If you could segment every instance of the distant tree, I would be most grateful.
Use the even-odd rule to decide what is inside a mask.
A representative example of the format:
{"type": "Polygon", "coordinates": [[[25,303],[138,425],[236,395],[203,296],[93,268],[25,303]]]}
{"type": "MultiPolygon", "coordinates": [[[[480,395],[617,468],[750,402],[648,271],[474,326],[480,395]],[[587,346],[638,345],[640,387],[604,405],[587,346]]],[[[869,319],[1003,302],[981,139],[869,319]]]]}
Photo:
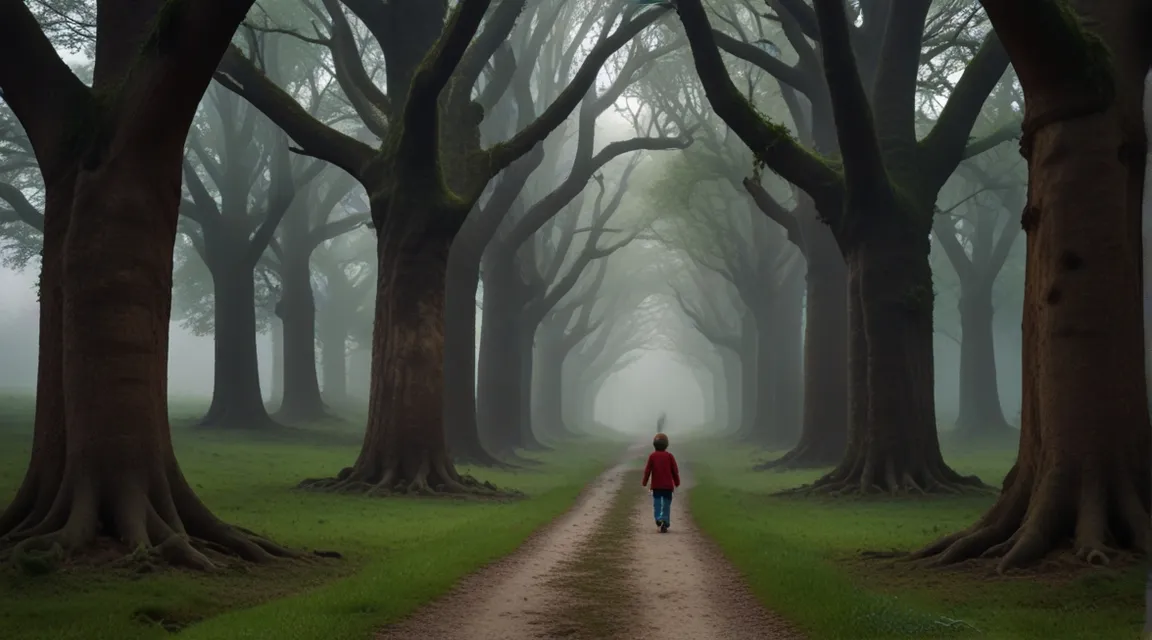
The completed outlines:
{"type": "MultiPolygon", "coordinates": [[[[260,384],[257,350],[256,271],[277,229],[300,191],[326,167],[323,162],[293,163],[285,136],[263,119],[260,113],[217,84],[206,93],[212,106],[209,121],[192,130],[184,164],[184,182],[192,204],[185,213],[200,229],[183,228],[186,235],[208,269],[211,279],[215,367],[212,402],[199,425],[235,429],[257,429],[277,427],[265,409],[260,384]]],[[[279,69],[274,45],[265,51],[266,58],[279,69]]]]}
{"type": "Polygon", "coordinates": [[[173,4],[100,0],[92,87],[88,87],[68,69],[25,2],[0,2],[0,39],[8,49],[0,65],[0,92],[25,129],[45,184],[37,406],[31,460],[15,499],[0,516],[0,544],[16,543],[13,554],[61,547],[69,555],[107,548],[97,538],[114,539],[127,552],[150,551],[165,562],[205,569],[215,566],[208,554],[231,553],[256,562],[288,553],[254,534],[221,522],[198,498],[181,473],[169,437],[166,376],[174,243],[180,206],[181,159],[184,143],[198,104],[220,57],[252,2],[220,0],[173,4]]]}

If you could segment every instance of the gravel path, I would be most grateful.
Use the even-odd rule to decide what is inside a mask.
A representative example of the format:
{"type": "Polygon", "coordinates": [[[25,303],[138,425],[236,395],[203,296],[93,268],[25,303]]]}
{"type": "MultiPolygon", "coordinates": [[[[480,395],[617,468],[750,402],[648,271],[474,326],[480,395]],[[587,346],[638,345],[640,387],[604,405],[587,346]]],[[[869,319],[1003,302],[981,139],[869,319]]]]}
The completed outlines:
{"type": "Polygon", "coordinates": [[[424,608],[404,622],[379,630],[376,640],[526,640],[560,638],[568,640],[799,640],[783,621],[764,610],[750,594],[736,572],[691,522],[684,486],[673,501],[673,530],[661,535],[654,526],[649,493],[635,482],[637,465],[642,464],[649,447],[634,446],[619,464],[605,472],[589,487],[573,509],[527,541],[516,553],[483,569],[462,581],[449,596],[424,608]],[[630,588],[607,588],[601,597],[617,602],[627,598],[638,619],[620,621],[611,639],[601,631],[584,633],[566,626],[561,634],[556,627],[557,612],[573,600],[564,590],[565,580],[556,578],[586,549],[594,534],[607,524],[605,516],[621,499],[634,503],[631,526],[622,528],[619,543],[632,551],[628,568],[630,588]]]}
{"type": "Polygon", "coordinates": [[[643,614],[643,620],[632,637],[636,640],[792,640],[801,638],[779,617],[764,609],[751,593],[735,569],[697,528],[691,518],[689,492],[692,482],[689,470],[681,465],[682,485],[672,500],[670,517],[672,525],[667,533],[660,533],[655,526],[650,494],[640,486],[633,489],[644,494],[633,515],[634,576],[643,614]]]}

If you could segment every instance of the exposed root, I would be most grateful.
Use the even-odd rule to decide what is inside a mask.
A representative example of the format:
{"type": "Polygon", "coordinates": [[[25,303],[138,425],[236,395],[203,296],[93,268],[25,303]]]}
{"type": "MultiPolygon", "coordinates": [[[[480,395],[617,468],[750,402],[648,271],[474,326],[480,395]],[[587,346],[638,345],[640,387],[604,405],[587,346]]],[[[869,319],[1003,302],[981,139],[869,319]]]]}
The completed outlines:
{"type": "Polygon", "coordinates": [[[842,458],[841,454],[832,455],[818,447],[802,443],[777,459],[764,462],[754,466],[755,471],[765,471],[769,470],[778,471],[809,469],[834,466],[842,458]]]}
{"type": "Polygon", "coordinates": [[[19,566],[24,566],[30,558],[50,554],[63,561],[87,554],[109,540],[122,549],[126,561],[152,563],[204,571],[216,570],[229,557],[236,557],[248,562],[263,563],[279,558],[294,558],[300,555],[249,531],[228,525],[214,517],[177,475],[179,482],[172,492],[146,491],[142,484],[128,482],[108,483],[117,489],[99,493],[92,483],[73,482],[64,484],[51,506],[40,520],[28,518],[0,539],[0,556],[19,566]]]}
{"type": "Polygon", "coordinates": [[[891,496],[908,495],[991,493],[995,491],[994,487],[985,484],[977,476],[961,476],[946,465],[917,464],[910,466],[901,465],[890,457],[885,457],[883,464],[875,464],[873,460],[864,460],[865,456],[858,456],[855,464],[843,464],[811,484],[782,491],[777,495],[808,495],[838,497],[853,495],[875,495],[886,494],[891,496]]]}
{"type": "Polygon", "coordinates": [[[426,459],[412,474],[406,476],[401,468],[394,466],[376,473],[367,473],[354,467],[345,468],[334,478],[305,479],[297,487],[301,489],[346,494],[359,494],[369,496],[415,496],[457,498],[478,498],[495,500],[521,498],[525,494],[514,490],[501,490],[491,483],[479,480],[469,475],[457,473],[446,461],[433,464],[426,459]]]}
{"type": "Polygon", "coordinates": [[[945,536],[910,555],[911,559],[923,559],[935,566],[948,565],[976,558],[999,559],[997,570],[1001,573],[1034,565],[1049,554],[1064,549],[1070,549],[1079,561],[1096,566],[1108,565],[1123,551],[1145,556],[1148,550],[1149,508],[1141,502],[1133,481],[1119,480],[1110,483],[1093,476],[1080,477],[1066,473],[1047,473],[1040,482],[1033,482],[1033,474],[1019,474],[1015,467],[1006,481],[1006,490],[994,506],[974,525],[967,530],[945,536]]]}

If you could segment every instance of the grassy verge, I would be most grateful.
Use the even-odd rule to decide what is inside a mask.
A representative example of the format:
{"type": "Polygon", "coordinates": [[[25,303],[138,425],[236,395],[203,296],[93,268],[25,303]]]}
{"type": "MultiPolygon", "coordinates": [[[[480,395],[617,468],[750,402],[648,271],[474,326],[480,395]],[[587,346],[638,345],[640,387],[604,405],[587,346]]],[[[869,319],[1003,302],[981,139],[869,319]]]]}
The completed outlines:
{"type": "Polygon", "coordinates": [[[551,637],[604,639],[620,637],[621,632],[628,632],[626,621],[636,619],[633,600],[620,595],[629,592],[629,564],[631,551],[627,542],[632,524],[632,514],[642,493],[633,490],[641,473],[636,470],[625,474],[618,492],[613,496],[611,505],[593,532],[573,558],[561,564],[553,580],[557,590],[565,595],[550,620],[551,637]]]}
{"type": "MultiPolygon", "coordinates": [[[[295,431],[284,437],[266,437],[175,428],[174,439],[184,472],[204,500],[218,515],[290,546],[340,551],[345,559],[276,564],[210,576],[174,571],[140,575],[76,567],[52,575],[30,578],[0,570],[0,635],[7,640],[141,640],[167,637],[174,631],[188,639],[362,639],[377,627],[398,620],[422,604],[447,592],[460,577],[514,550],[533,531],[568,509],[583,487],[618,454],[618,446],[587,443],[537,457],[544,465],[529,471],[516,472],[462,469],[499,486],[523,490],[529,498],[509,503],[392,498],[375,499],[292,491],[298,480],[334,473],[352,461],[358,449],[355,423],[295,431]]],[[[0,500],[12,495],[23,474],[29,450],[30,400],[0,397],[0,500]]],[[[176,415],[174,424],[188,423],[176,415]]]]}
{"type": "MultiPolygon", "coordinates": [[[[1144,566],[1110,570],[1080,570],[1054,563],[1033,574],[997,577],[986,564],[970,563],[951,569],[928,569],[889,560],[862,559],[861,550],[914,549],[943,534],[969,526],[992,503],[992,497],[962,497],[895,500],[876,499],[834,500],[772,497],[770,492],[813,481],[821,471],[774,473],[749,470],[757,457],[753,451],[700,442],[683,456],[691,462],[699,484],[692,491],[693,516],[743,574],[759,599],[817,640],[972,638],[999,640],[1086,640],[1139,638],[1144,616],[1144,566]]],[[[997,485],[1013,461],[1013,453],[985,452],[950,457],[949,462],[962,473],[974,473],[997,485]]]]}

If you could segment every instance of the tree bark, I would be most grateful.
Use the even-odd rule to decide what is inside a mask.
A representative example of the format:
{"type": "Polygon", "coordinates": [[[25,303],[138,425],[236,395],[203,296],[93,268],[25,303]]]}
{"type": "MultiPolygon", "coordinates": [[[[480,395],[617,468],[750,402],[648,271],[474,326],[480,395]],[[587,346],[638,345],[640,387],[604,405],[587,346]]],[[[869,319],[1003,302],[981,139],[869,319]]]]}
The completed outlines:
{"type": "Polygon", "coordinates": [[[292,422],[308,422],[322,420],[329,417],[321,395],[316,366],[316,307],[311,282],[311,268],[308,259],[288,259],[290,254],[286,254],[282,266],[283,292],[276,310],[283,324],[284,368],[284,397],[275,417],[292,422]]]}
{"type": "Polygon", "coordinates": [[[268,429],[280,426],[269,415],[265,407],[260,385],[255,312],[255,290],[253,270],[243,258],[245,252],[229,252],[225,250],[217,254],[221,256],[240,256],[241,260],[210,257],[210,268],[214,285],[214,346],[215,350],[213,395],[209,409],[199,422],[199,426],[229,429],[268,429]]]}
{"type": "Polygon", "coordinates": [[[982,2],[1009,52],[1023,87],[1026,107],[1021,147],[1029,165],[1028,203],[1022,222],[1028,240],[1025,280],[1022,422],[1018,460],[1005,479],[1000,499],[969,529],[943,538],[914,554],[948,564],[979,556],[1000,558],[999,570],[1027,566],[1070,544],[1078,558],[1093,564],[1106,564],[1118,550],[1147,554],[1150,507],[1149,454],[1152,439],[1141,350],[1133,346],[1143,344],[1139,230],[1147,143],[1141,119],[1144,77],[1152,60],[1140,25],[1147,25],[1147,10],[1140,2],[1080,3],[1086,21],[1069,20],[1064,8],[988,1],[982,2]],[[1083,32],[1093,23],[1100,42],[1083,32]],[[1031,28],[1040,19],[1044,30],[1031,28]]]}
{"type": "Polygon", "coordinates": [[[961,324],[959,400],[959,413],[955,426],[958,437],[968,440],[1000,439],[1014,435],[1003,415],[999,394],[993,332],[994,309],[992,303],[992,282],[982,281],[963,286],[959,306],[961,324]]]}
{"type": "Polygon", "coordinates": [[[850,367],[859,372],[855,379],[867,386],[863,390],[851,389],[851,411],[856,414],[851,425],[845,457],[833,471],[816,482],[812,489],[824,493],[884,491],[889,493],[951,491],[983,485],[978,478],[961,476],[946,465],[940,452],[935,421],[932,356],[932,281],[928,255],[929,249],[928,230],[905,229],[892,223],[915,218],[909,213],[899,214],[868,212],[869,226],[859,230],[858,241],[847,255],[851,341],[850,367]],[[919,238],[907,237],[914,232],[919,238]]]}
{"type": "Polygon", "coordinates": [[[804,345],[804,403],[803,422],[799,444],[785,455],[759,468],[810,468],[834,466],[842,459],[846,444],[848,425],[848,307],[847,270],[831,232],[826,226],[813,219],[809,225],[810,234],[805,234],[807,263],[806,286],[807,306],[804,345]]]}
{"type": "Polygon", "coordinates": [[[443,422],[445,288],[449,250],[456,230],[446,222],[456,216],[453,211],[427,210],[427,202],[392,202],[387,214],[373,217],[387,221],[379,232],[378,285],[373,336],[371,386],[368,421],[361,452],[353,466],[343,469],[336,478],[305,480],[301,487],[346,492],[431,494],[487,492],[492,488],[457,472],[449,454],[443,422]]]}

